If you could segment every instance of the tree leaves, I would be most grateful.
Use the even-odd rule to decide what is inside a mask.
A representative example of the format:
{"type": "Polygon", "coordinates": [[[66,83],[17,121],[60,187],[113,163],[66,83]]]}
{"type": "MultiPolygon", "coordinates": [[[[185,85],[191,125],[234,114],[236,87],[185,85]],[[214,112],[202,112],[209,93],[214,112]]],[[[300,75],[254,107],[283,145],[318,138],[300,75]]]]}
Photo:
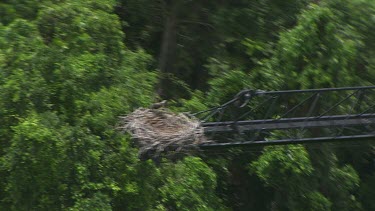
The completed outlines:
{"type": "Polygon", "coordinates": [[[165,1],[63,0],[26,1],[16,0],[0,2],[0,146],[0,209],[29,210],[85,210],[89,209],[112,210],[224,210],[228,209],[329,210],[346,210],[372,209],[371,186],[373,182],[373,170],[368,157],[358,155],[362,160],[354,163],[342,158],[349,153],[338,152],[326,146],[316,149],[302,146],[265,148],[261,154],[239,150],[228,152],[222,157],[186,157],[173,161],[163,160],[159,163],[139,160],[130,137],[116,130],[117,117],[128,113],[139,107],[147,107],[157,99],[156,85],[166,77],[172,82],[163,85],[174,102],[174,110],[197,112],[226,102],[242,89],[265,89],[269,90],[368,85],[374,83],[374,2],[369,0],[295,1],[222,1],[218,2],[180,1],[173,2],[165,1]],[[175,27],[171,32],[174,37],[168,72],[161,74],[157,70],[162,37],[168,18],[174,17],[175,27]]]}

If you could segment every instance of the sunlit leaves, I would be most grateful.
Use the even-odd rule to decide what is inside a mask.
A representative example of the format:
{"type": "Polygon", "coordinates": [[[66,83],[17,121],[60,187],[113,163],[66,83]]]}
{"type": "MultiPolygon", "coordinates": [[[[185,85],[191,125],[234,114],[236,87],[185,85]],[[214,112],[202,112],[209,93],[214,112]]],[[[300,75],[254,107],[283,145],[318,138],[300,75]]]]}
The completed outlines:
{"type": "Polygon", "coordinates": [[[312,4],[299,17],[297,26],[290,30],[281,34],[275,55],[270,62],[272,70],[283,72],[284,87],[292,89],[301,88],[326,87],[349,86],[351,85],[368,84],[367,78],[361,78],[362,75],[357,74],[359,64],[366,56],[360,53],[361,49],[365,48],[364,43],[365,42],[359,34],[360,30],[357,25],[351,25],[350,22],[356,20],[353,16],[351,20],[343,17],[340,11],[328,6],[325,7],[320,5],[312,4]]]}
{"type": "Polygon", "coordinates": [[[167,164],[162,169],[165,173],[164,183],[160,189],[162,198],[161,201],[165,209],[173,208],[179,210],[216,210],[221,207],[220,200],[215,196],[214,191],[216,187],[216,174],[204,163],[199,158],[189,157],[175,164],[167,164]]]}
{"type": "Polygon", "coordinates": [[[14,134],[11,145],[7,153],[5,163],[9,172],[10,172],[7,185],[7,193],[9,194],[7,198],[15,209],[59,209],[59,203],[65,198],[61,198],[57,195],[66,191],[66,187],[63,179],[68,172],[64,168],[68,167],[64,163],[66,158],[66,138],[70,136],[69,130],[62,125],[54,114],[48,113],[39,116],[34,114],[22,121],[22,123],[13,128],[14,134]]]}
{"type": "Polygon", "coordinates": [[[297,185],[301,185],[305,182],[305,178],[312,175],[313,171],[313,167],[309,160],[309,156],[307,152],[302,146],[290,148],[286,146],[287,147],[269,147],[264,150],[264,154],[256,161],[251,164],[251,169],[268,185],[275,187],[281,187],[291,183],[297,185]],[[296,183],[299,181],[301,183],[296,183]]]}

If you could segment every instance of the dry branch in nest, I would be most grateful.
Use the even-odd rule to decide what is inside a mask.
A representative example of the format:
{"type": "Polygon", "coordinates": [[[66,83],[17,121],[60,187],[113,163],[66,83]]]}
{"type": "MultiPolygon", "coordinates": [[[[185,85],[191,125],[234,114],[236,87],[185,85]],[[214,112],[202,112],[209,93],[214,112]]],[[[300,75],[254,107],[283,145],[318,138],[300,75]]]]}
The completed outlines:
{"type": "Polygon", "coordinates": [[[204,136],[203,128],[199,120],[188,116],[184,114],[177,114],[165,109],[149,109],[141,108],[136,110],[127,116],[121,117],[121,124],[120,129],[130,133],[140,148],[140,155],[144,154],[150,151],[158,154],[169,149],[181,150],[186,149],[196,148],[199,144],[208,142],[204,136]]]}

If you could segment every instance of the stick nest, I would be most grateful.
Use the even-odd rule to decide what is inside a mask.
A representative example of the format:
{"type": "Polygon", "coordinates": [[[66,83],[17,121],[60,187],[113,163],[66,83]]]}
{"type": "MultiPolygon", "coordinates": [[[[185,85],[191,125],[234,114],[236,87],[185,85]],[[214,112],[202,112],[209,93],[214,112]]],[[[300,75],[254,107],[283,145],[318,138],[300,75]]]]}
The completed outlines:
{"type": "Polygon", "coordinates": [[[176,150],[196,148],[198,144],[204,143],[208,142],[204,136],[204,131],[199,120],[188,116],[184,114],[177,114],[165,109],[149,109],[141,108],[136,110],[127,116],[121,117],[121,124],[120,129],[130,133],[140,148],[140,155],[150,151],[158,153],[171,149],[176,150]]]}

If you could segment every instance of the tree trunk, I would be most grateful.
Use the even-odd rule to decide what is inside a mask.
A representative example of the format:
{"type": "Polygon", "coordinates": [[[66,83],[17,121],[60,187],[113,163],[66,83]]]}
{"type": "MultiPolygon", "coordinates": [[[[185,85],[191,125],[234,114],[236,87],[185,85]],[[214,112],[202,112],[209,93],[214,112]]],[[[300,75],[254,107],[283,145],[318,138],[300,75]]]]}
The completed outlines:
{"type": "Polygon", "coordinates": [[[158,88],[158,92],[159,96],[165,97],[164,86],[167,81],[167,77],[166,79],[167,73],[173,72],[174,68],[176,49],[177,41],[176,43],[177,25],[177,11],[178,3],[174,2],[167,6],[167,14],[165,20],[164,28],[159,56],[158,67],[161,73],[160,83],[158,88]]]}

